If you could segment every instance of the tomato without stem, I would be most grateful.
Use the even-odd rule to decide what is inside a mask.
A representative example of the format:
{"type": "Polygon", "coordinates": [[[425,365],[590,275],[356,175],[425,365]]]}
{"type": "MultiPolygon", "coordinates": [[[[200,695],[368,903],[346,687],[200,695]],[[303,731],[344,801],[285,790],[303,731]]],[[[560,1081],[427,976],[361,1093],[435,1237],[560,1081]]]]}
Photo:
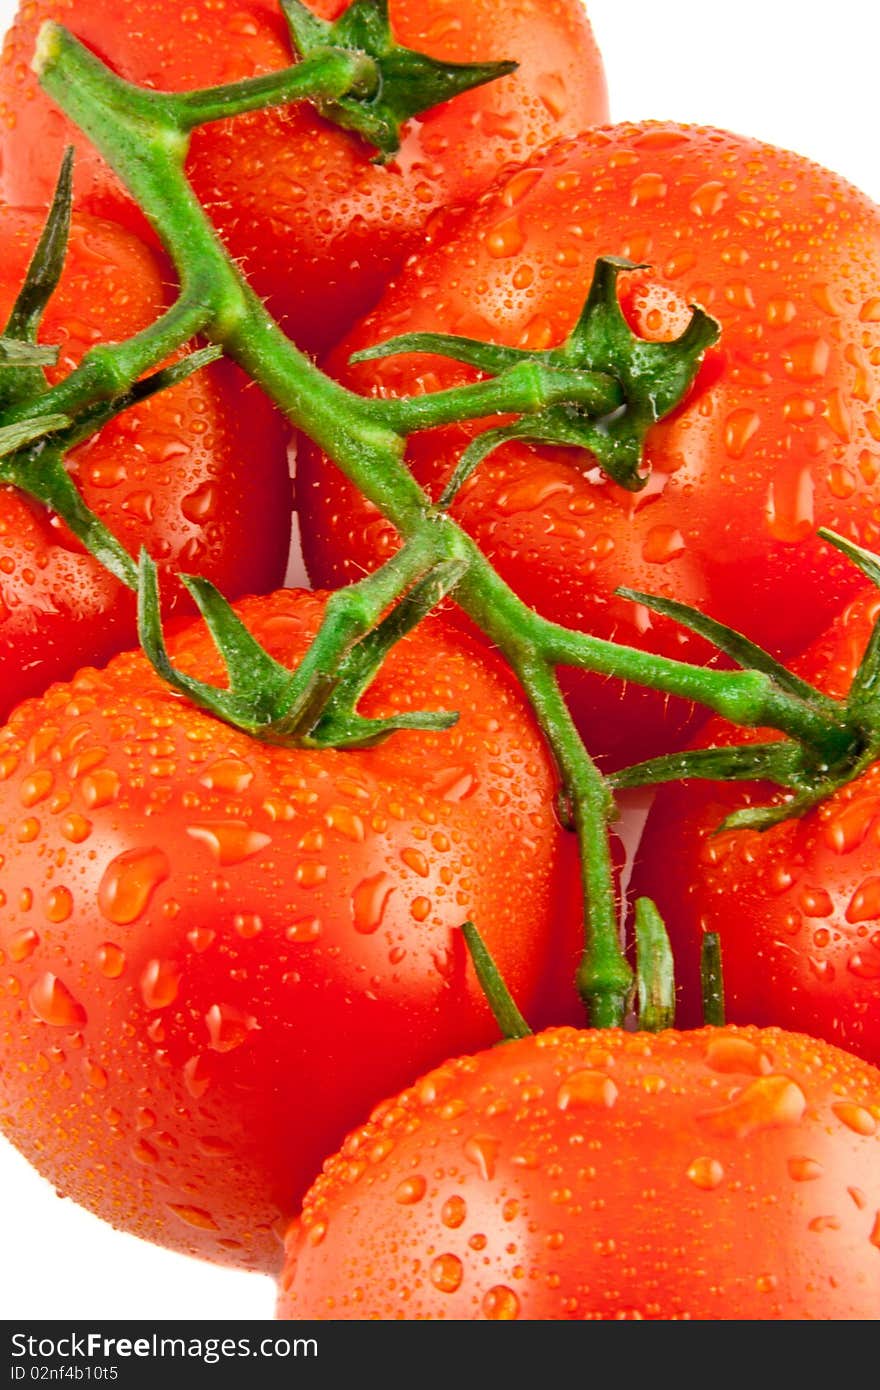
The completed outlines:
{"type": "MultiPolygon", "coordinates": [[[[465,94],[409,123],[398,156],[386,167],[372,163],[373,152],[359,138],[330,125],[305,104],[261,112],[199,129],[193,136],[187,171],[234,257],[301,347],[326,349],[374,300],[413,248],[431,214],[466,199],[487,185],[504,165],[526,158],[544,143],[607,117],[604,75],[581,0],[522,6],[483,0],[392,0],[390,14],[394,35],[404,45],[453,62],[519,61],[517,74],[465,94]]],[[[97,154],[40,90],[30,63],[40,25],[49,18],[63,23],[123,77],[142,85],[176,91],[228,83],[285,68],[292,62],[291,42],[276,0],[194,0],[182,8],[178,0],[137,0],[122,7],[107,0],[39,0],[23,5],[6,39],[0,82],[2,192],[11,202],[40,203],[48,199],[53,163],[67,142],[77,147],[79,206],[141,228],[144,220],[97,154]]],[[[321,18],[334,19],[348,6],[340,0],[319,0],[310,6],[321,18]]]]}
{"type": "MultiPolygon", "coordinates": [[[[180,1250],[250,1267],[277,1268],[282,1253],[275,1225],[292,1214],[325,1155],[376,1099],[454,1051],[488,1044],[497,1032],[458,929],[468,917],[477,922],[526,1013],[546,1022],[569,996],[579,912],[576,858],[554,815],[555,774],[531,715],[509,673],[487,650],[441,620],[429,619],[394,649],[360,708],[375,715],[428,707],[459,710],[459,724],[441,733],[399,733],[368,751],[296,751],[261,745],[188,705],[161,685],[140,654],[127,655],[19,707],[0,739],[2,950],[0,1112],[4,1132],[59,1189],[114,1224],[180,1250]]],[[[292,665],[316,629],[324,604],[316,595],[285,592],[241,606],[250,626],[276,658],[292,665]]],[[[170,644],[174,663],[203,679],[217,679],[219,661],[203,629],[194,626],[170,644]]]]}
{"type": "MultiPolygon", "coordinates": [[[[285,423],[262,394],[230,364],[216,363],[117,418],[69,455],[70,469],[86,502],[134,556],[145,545],[163,569],[201,573],[231,596],[273,587],[283,580],[289,542],[291,506],[285,423]]],[[[15,488],[0,486],[0,718],[19,700],[42,691],[53,679],[66,678],[85,662],[99,662],[135,640],[135,601],[48,511],[15,488]]],[[[52,382],[62,379],[96,343],[118,341],[147,328],[170,302],[166,265],[127,231],[80,215],[73,222],[64,272],[42,320],[41,342],[59,346],[59,363],[47,371],[52,382]]],[[[42,228],[37,214],[0,208],[0,319],[6,322],[42,228]]],[[[169,608],[185,597],[179,586],[167,585],[169,608]]]]}
{"type": "MultiPolygon", "coordinates": [[[[736,1022],[774,1023],[816,1034],[878,1064],[880,1055],[880,765],[876,764],[808,813],[761,832],[746,829],[718,831],[724,819],[744,807],[782,802],[784,793],[767,785],[694,781],[660,788],[648,818],[633,872],[632,892],[654,896],[668,923],[681,989],[681,1020],[691,1023],[700,1018],[699,953],[703,931],[720,933],[728,1014],[736,1022]]],[[[846,696],[880,607],[877,591],[872,587],[850,605],[824,638],[792,666],[802,677],[837,698],[846,696]]],[[[765,730],[744,732],[714,719],[701,733],[699,745],[747,743],[773,736],[765,730]]]]}
{"type": "MultiPolygon", "coordinates": [[[[723,325],[720,347],[709,351],[688,400],[649,433],[645,458],[651,474],[645,490],[631,494],[602,479],[584,454],[514,442],[490,455],[462,490],[453,511],[524,600],[548,617],[599,635],[685,659],[706,660],[707,647],[676,625],[614,595],[622,584],[692,604],[777,652],[794,653],[817,635],[858,585],[855,569],[814,535],[821,524],[870,544],[876,539],[879,462],[876,425],[880,211],[836,176],[793,154],[717,130],[651,123],[602,128],[557,145],[499,183],[407,267],[376,308],[328,359],[328,369],[365,394],[403,395],[469,380],[468,370],[438,356],[412,355],[346,366],[349,353],[414,330],[453,333],[541,350],[560,344],[576,323],[599,254],[616,254],[652,264],[624,280],[623,306],[634,327],[647,338],[673,337],[685,328],[691,300],[701,303],[723,325]]],[[[337,585],[376,565],[397,544],[395,531],[314,448],[306,446],[298,465],[297,492],[309,572],[316,583],[337,585]]],[[[683,703],[580,673],[567,673],[567,688],[590,751],[618,764],[672,748],[693,713],[683,703]]],[[[498,421],[426,432],[411,439],[408,456],[415,475],[437,493],[474,433],[498,421]]]]}
{"type": "Polygon", "coordinates": [[[878,1152],[880,1144],[880,1073],[828,1044],[778,1030],[728,1028],[648,1034],[554,1030],[446,1064],[377,1109],[326,1164],[287,1237],[278,1313],[288,1318],[513,1320],[875,1318],[880,1294],[878,1152]]]}

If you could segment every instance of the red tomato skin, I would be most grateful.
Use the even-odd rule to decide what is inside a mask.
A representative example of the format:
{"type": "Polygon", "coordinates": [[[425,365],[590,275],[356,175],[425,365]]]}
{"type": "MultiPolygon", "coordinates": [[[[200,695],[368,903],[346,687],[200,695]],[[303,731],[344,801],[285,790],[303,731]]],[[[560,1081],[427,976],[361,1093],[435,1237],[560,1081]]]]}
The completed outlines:
{"type": "MultiPolygon", "coordinates": [[[[273,587],[283,580],[288,553],[292,504],[285,421],[233,365],[216,363],[116,419],[68,456],[71,470],[86,502],[134,556],[145,545],[164,571],[200,572],[232,597],[273,587]],[[242,540],[258,534],[259,546],[242,540]]],[[[69,677],[85,662],[100,662],[136,640],[134,599],[46,510],[9,486],[0,488],[0,719],[21,699],[41,693],[52,680],[69,677]]],[[[60,363],[48,373],[53,383],[66,375],[95,343],[122,340],[147,327],[171,301],[168,265],[125,230],[80,214],[74,218],[64,273],[42,321],[41,341],[60,346],[60,363]]],[[[6,322],[39,235],[42,219],[34,213],[0,207],[0,319],[6,322]]],[[[189,602],[179,585],[166,584],[169,612],[189,602]]]]}
{"type": "Polygon", "coordinates": [[[874,1319],[880,1297],[878,1151],[880,1144],[880,1072],[823,1042],[782,1031],[728,1028],[646,1034],[558,1029],[445,1064],[393,1099],[383,1102],[325,1165],[287,1236],[277,1315],[297,1319],[619,1320],[874,1319]]]}
{"type": "MultiPolygon", "coordinates": [[[[9,1138],[59,1190],[116,1225],[155,1242],[221,1262],[276,1271],[282,1257],[278,1224],[289,1219],[325,1156],[376,1100],[459,1049],[489,1045],[497,1033],[457,928],[471,916],[484,933],[525,1013],[540,1024],[558,1013],[564,985],[571,1002],[571,936],[580,914],[575,854],[555,815],[556,773],[520,692],[501,661],[453,626],[431,618],[396,648],[362,705],[366,714],[430,707],[459,709],[461,721],[449,732],[398,734],[372,750],[314,752],[263,746],[200,712],[161,686],[140,654],[126,654],[18,707],[0,738],[0,894],[0,1124],[9,1138]]],[[[293,591],[246,601],[239,610],[277,658],[292,663],[316,629],[324,600],[293,591]]],[[[200,625],[173,639],[173,660],[204,679],[219,679],[219,662],[200,625]]]]}
{"type": "MultiPolygon", "coordinates": [[[[377,307],[328,358],[327,369],[364,394],[395,395],[434,390],[470,379],[468,371],[438,357],[412,355],[347,367],[349,353],[403,332],[436,330],[542,349],[559,343],[575,324],[598,254],[613,253],[653,266],[623,279],[623,307],[639,332],[654,339],[682,331],[690,302],[701,302],[723,325],[720,347],[709,352],[687,402],[648,436],[649,484],[636,495],[601,480],[573,451],[512,443],[490,456],[462,491],[454,512],[516,591],[545,616],[597,635],[683,659],[706,661],[707,646],[614,593],[621,584],[693,604],[779,653],[795,653],[816,637],[857,587],[854,568],[815,537],[822,525],[874,544],[880,467],[874,416],[880,270],[880,212],[863,194],[801,157],[723,131],[647,122],[597,129],[543,151],[525,168],[501,180],[403,271],[377,307]]],[[[307,568],[315,583],[337,585],[374,566],[396,546],[396,533],[313,447],[303,446],[296,471],[307,568]]],[[[609,679],[569,672],[566,685],[590,751],[616,766],[671,749],[694,720],[690,706],[609,679]]],[[[410,440],[409,461],[419,480],[437,491],[473,433],[496,421],[423,433],[410,440]]]]}
{"type": "MultiPolygon", "coordinates": [[[[400,42],[442,59],[465,62],[515,58],[521,66],[515,75],[468,93],[408,124],[398,156],[386,167],[372,163],[372,151],[356,137],[328,124],[305,104],[250,115],[199,129],[193,136],[188,168],[195,188],[235,259],[299,344],[310,351],[326,349],[375,301],[387,280],[403,263],[432,214],[465,201],[487,185],[504,166],[523,159],[551,140],[607,118],[607,96],[600,57],[581,0],[558,0],[533,6],[499,5],[496,0],[391,0],[391,22],[400,42]]],[[[37,34],[46,19],[61,21],[123,77],[145,86],[178,91],[231,82],[290,66],[292,53],[285,23],[276,0],[192,0],[182,12],[179,0],[137,0],[121,8],[107,0],[41,0],[23,5],[6,38],[0,80],[2,195],[21,204],[46,202],[54,168],[68,142],[77,145],[77,196],[80,207],[143,229],[144,221],[101,159],[42,93],[29,66],[37,34]]],[[[310,7],[323,18],[336,18],[347,6],[340,0],[321,0],[310,7]]]]}
{"type": "MultiPolygon", "coordinates": [[[[631,892],[654,897],[667,922],[677,964],[681,1022],[694,1024],[700,1017],[699,953],[704,930],[720,933],[728,1018],[735,1022],[779,1025],[819,1036],[878,1065],[880,1055],[880,763],[876,765],[807,814],[764,831],[717,830],[725,818],[743,807],[781,802],[783,792],[766,784],[691,782],[660,788],[654,801],[636,857],[631,892]]],[[[880,605],[873,587],[853,601],[826,635],[792,666],[803,677],[838,699],[847,693],[880,605]]],[[[714,719],[700,732],[699,745],[755,742],[775,737],[768,730],[744,731],[714,719]]]]}

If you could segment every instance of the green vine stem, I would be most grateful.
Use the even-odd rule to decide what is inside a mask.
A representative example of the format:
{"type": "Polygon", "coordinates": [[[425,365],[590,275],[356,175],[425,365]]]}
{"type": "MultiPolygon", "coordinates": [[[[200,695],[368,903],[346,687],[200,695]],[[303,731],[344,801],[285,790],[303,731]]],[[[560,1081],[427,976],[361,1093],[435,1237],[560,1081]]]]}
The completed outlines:
{"type": "MultiPolygon", "coordinates": [[[[621,1024],[634,979],[620,945],[607,836],[612,797],[574,728],[555,676],[555,665],[568,663],[699,701],[744,725],[774,725],[827,760],[859,739],[840,706],[831,713],[764,670],[722,671],[693,667],[566,630],[534,614],[509,589],[469,537],[423,493],[404,464],[405,430],[449,417],[450,396],[409,403],[362,399],[326,377],[287,339],[227,257],[184,175],[184,159],[196,108],[214,120],[212,99],[201,93],[181,118],[178,99],[133,92],[59,25],[48,24],[42,29],[34,65],[46,90],[93,141],[147,215],[174,262],[181,286],[177,304],[151,328],[126,344],[93,350],[67,380],[43,395],[38,404],[20,407],[18,417],[67,411],[100,393],[114,395],[200,332],[236,360],[304,432],[310,435],[396,527],[410,556],[419,554],[419,574],[453,561],[459,575],[453,597],[503,653],[523,683],[555,755],[580,839],[588,941],[578,980],[593,1023],[621,1024]]],[[[555,409],[560,378],[504,360],[497,380],[459,390],[453,418],[515,412],[525,404],[539,413],[555,409]]],[[[620,387],[596,366],[593,330],[582,317],[555,368],[584,370],[576,389],[596,408],[618,410],[620,387]]],[[[296,698],[279,714],[300,729],[322,668],[322,659],[311,652],[294,681],[296,698]]],[[[598,307],[625,354],[619,312],[608,291],[622,265],[606,264],[599,274],[598,307]]],[[[356,623],[341,642],[333,625],[316,638],[316,647],[348,655],[361,628],[356,623]]],[[[404,593],[413,576],[387,587],[388,574],[374,580],[386,601],[404,593]]],[[[633,411],[637,435],[659,416],[643,403],[633,411]]],[[[674,399],[679,399],[698,364],[697,345],[689,338],[693,361],[674,399]]],[[[161,631],[152,638],[161,662],[161,631]]],[[[329,61],[323,75],[343,72],[329,61]]],[[[349,69],[355,86],[364,75],[349,69]]],[[[630,467],[632,440],[624,440],[630,467]]],[[[223,115],[233,109],[224,95],[223,115]]],[[[233,102],[251,100],[240,91],[233,102]]]]}

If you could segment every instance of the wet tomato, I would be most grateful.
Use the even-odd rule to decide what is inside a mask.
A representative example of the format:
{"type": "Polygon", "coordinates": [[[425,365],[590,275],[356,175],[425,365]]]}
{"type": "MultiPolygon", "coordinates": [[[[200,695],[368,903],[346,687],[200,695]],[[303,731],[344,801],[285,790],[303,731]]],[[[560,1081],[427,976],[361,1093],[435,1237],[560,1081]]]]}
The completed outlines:
{"type": "Polygon", "coordinates": [[[325,1165],[288,1234],[278,1307],[280,1317],[344,1319],[574,1320],[635,1319],[875,1319],[880,1293],[880,1186],[880,1072],[825,1043],[783,1031],[727,1028],[651,1035],[557,1029],[443,1065],[376,1110],[325,1165]]]}
{"type": "MultiPolygon", "coordinates": [[[[548,617],[604,637],[686,659],[706,660],[708,649],[676,625],[614,595],[621,584],[693,604],[779,653],[795,653],[820,633],[859,583],[853,568],[814,534],[823,524],[870,545],[878,536],[877,354],[880,349],[880,210],[841,178],[791,153],[717,130],[651,123],[602,128],[556,145],[501,181],[409,264],[375,309],[328,359],[329,370],[366,395],[431,391],[469,379],[467,370],[437,356],[412,355],[346,366],[350,352],[412,330],[456,333],[540,350],[559,344],[576,323],[598,254],[612,253],[651,265],[630,275],[622,290],[623,307],[638,332],[655,339],[677,335],[687,323],[689,301],[700,302],[723,325],[720,347],[709,351],[688,400],[649,434],[646,455],[651,478],[642,492],[629,493],[602,479],[585,455],[562,449],[510,443],[487,459],[461,492],[453,511],[524,600],[548,617]]],[[[305,447],[298,468],[297,491],[309,571],[315,583],[337,585],[376,565],[396,544],[395,532],[313,447],[305,447]]],[[[672,749],[693,714],[687,705],[596,677],[570,673],[567,688],[590,751],[618,764],[672,749]]],[[[421,433],[410,441],[409,460],[419,480],[438,491],[474,432],[498,422],[421,433]]]]}
{"type": "MultiPolygon", "coordinates": [[[[280,1264],[279,1222],[290,1217],[324,1157],[379,1097],[460,1049],[487,1045],[497,1034],[458,928],[469,917],[479,925],[525,1012],[540,1022],[556,1016],[571,975],[579,901],[575,857],[554,815],[555,773],[531,714],[507,669],[487,650],[441,619],[429,619],[395,648],[361,706],[368,715],[427,708],[457,709],[462,717],[451,731],[399,733],[369,750],[315,752],[263,746],[195,709],[163,687],[140,654],[126,654],[18,707],[0,738],[0,1043],[0,1117],[5,1134],[63,1193],[138,1236],[215,1260],[268,1270],[280,1264]]],[[[284,592],[239,608],[272,655],[292,665],[315,630],[324,604],[313,594],[284,592]]],[[[200,625],[171,643],[175,663],[206,680],[219,679],[219,659],[200,625]]]]}
{"type": "MultiPolygon", "coordinates": [[[[286,425],[262,394],[229,363],[216,363],[116,419],[69,455],[69,467],[86,502],[133,555],[145,545],[163,569],[201,573],[232,597],[273,587],[283,580],[289,543],[291,504],[286,425]]],[[[0,719],[19,699],[42,692],[52,680],[69,677],[85,662],[100,662],[135,640],[134,598],[42,507],[11,486],[0,486],[0,719]]],[[[148,327],[171,300],[168,266],[127,231],[84,215],[73,221],[64,273],[44,315],[40,340],[60,347],[59,362],[48,373],[53,382],[63,378],[95,344],[122,340],[148,327]]],[[[33,213],[0,207],[0,320],[6,323],[41,231],[41,218],[33,213]]],[[[167,585],[169,609],[184,599],[181,587],[167,585]]]]}
{"type": "MultiPolygon", "coordinates": [[[[718,832],[725,818],[743,807],[782,802],[784,793],[765,784],[691,782],[662,788],[657,794],[637,853],[632,892],[654,896],[666,918],[676,955],[682,1021],[696,1022],[700,1012],[699,955],[703,931],[720,933],[728,1014],[733,1021],[777,1024],[814,1033],[880,1065],[880,764],[875,764],[808,813],[761,832],[745,829],[718,832]]],[[[801,676],[838,699],[846,696],[880,607],[877,591],[872,587],[851,604],[823,638],[792,666],[801,676]]],[[[742,731],[714,719],[700,734],[700,744],[720,746],[774,737],[766,731],[742,731]]]]}
{"type": "MultiPolygon", "coordinates": [[[[517,59],[518,73],[468,93],[408,124],[399,155],[387,167],[372,163],[373,152],[356,137],[325,122],[307,105],[262,112],[202,128],[194,133],[188,167],[194,188],[254,286],[301,346],[315,351],[334,342],[376,299],[390,276],[402,265],[432,214],[466,199],[487,185],[504,166],[526,158],[544,143],[607,117],[605,85],[599,56],[581,0],[542,0],[537,4],[500,4],[493,0],[390,0],[391,25],[400,43],[454,63],[517,59]]],[[[27,204],[47,201],[53,168],[67,142],[77,145],[77,196],[83,208],[143,228],[143,219],[93,149],[41,91],[30,65],[40,25],[49,18],[62,22],[124,78],[167,91],[203,88],[282,69],[292,62],[291,43],[279,4],[270,0],[137,0],[123,6],[104,0],[27,0],[7,36],[0,75],[1,191],[8,200],[27,204]]],[[[310,6],[321,18],[334,19],[347,7],[343,0],[316,0],[310,6]]]]}

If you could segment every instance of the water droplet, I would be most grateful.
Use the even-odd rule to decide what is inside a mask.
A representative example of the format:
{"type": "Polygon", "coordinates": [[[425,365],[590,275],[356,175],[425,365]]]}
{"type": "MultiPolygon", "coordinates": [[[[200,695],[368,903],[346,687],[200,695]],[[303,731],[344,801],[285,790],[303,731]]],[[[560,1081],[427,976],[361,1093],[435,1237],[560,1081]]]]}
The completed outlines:
{"type": "Polygon", "coordinates": [[[15,932],[10,938],[8,944],[8,952],[11,961],[16,964],[20,964],[33,954],[40,942],[40,938],[37,932],[30,928],[24,928],[15,932]]]}
{"type": "Polygon", "coordinates": [[[847,921],[854,924],[860,922],[880,917],[880,877],[872,877],[865,880],[854,893],[847,907],[845,915],[847,921]]]}
{"type": "Polygon", "coordinates": [[[715,1038],[708,1044],[705,1055],[706,1064],[713,1070],[723,1073],[747,1072],[757,1075],[766,1075],[772,1068],[772,1062],[767,1053],[755,1044],[747,1040],[730,1036],[715,1038]]]}
{"type": "Polygon", "coordinates": [[[140,988],[143,1001],[148,1009],[162,1009],[174,1002],[178,993],[181,976],[180,968],[173,962],[154,958],[147,963],[140,978],[140,988]]]}
{"type": "Polygon", "coordinates": [[[214,1004],[208,1011],[205,1017],[209,1035],[209,1046],[212,1050],[223,1053],[236,1049],[245,1042],[249,1033],[259,1029],[259,1025],[254,1017],[226,1004],[214,1004]]]}
{"type": "Polygon", "coordinates": [[[126,958],[123,950],[113,943],[106,942],[97,948],[95,955],[96,964],[103,975],[110,980],[118,978],[123,974],[126,964],[126,958]]]}
{"type": "Polygon", "coordinates": [[[423,852],[413,847],[407,847],[402,850],[400,856],[403,862],[414,872],[425,879],[429,876],[430,870],[427,858],[423,852]]]}
{"type": "Polygon", "coordinates": [[[54,783],[53,774],[47,770],[39,770],[27,776],[22,782],[19,793],[21,803],[24,807],[29,808],[41,802],[50,792],[54,783]]]}
{"type": "Polygon", "coordinates": [[[435,1288],[443,1292],[455,1292],[461,1285],[464,1274],[462,1262],[458,1257],[450,1253],[444,1253],[433,1260],[430,1269],[430,1279],[435,1288]]]}
{"type": "Polygon", "coordinates": [[[63,837],[72,843],[79,844],[84,842],[91,833],[92,825],[88,819],[78,813],[71,813],[62,820],[59,827],[60,832],[63,837]]]}
{"type": "Polygon", "coordinates": [[[749,409],[737,409],[726,417],[724,429],[724,442],[725,450],[731,458],[738,459],[742,458],[748,444],[760,428],[761,420],[758,413],[749,409]]]}
{"type": "Polygon", "coordinates": [[[427,1190],[426,1180],[420,1175],[415,1175],[400,1182],[395,1190],[394,1197],[395,1201],[402,1205],[412,1205],[421,1201],[427,1190]]]}
{"type": "Polygon", "coordinates": [[[804,1093],[794,1081],[782,1074],[763,1077],[747,1086],[742,1093],[726,1105],[701,1114],[696,1117],[709,1129],[720,1136],[744,1138],[753,1133],[772,1128],[798,1125],[802,1119],[807,1103],[804,1093]]]}
{"type": "Polygon", "coordinates": [[[186,935],[188,942],[197,953],[201,953],[208,949],[216,938],[216,932],[212,929],[205,927],[198,926],[189,930],[186,935]]]}
{"type": "Polygon", "coordinates": [[[387,873],[382,872],[363,880],[354,891],[352,898],[353,913],[355,930],[363,934],[370,934],[376,931],[381,924],[390,898],[397,890],[393,880],[387,873]]]}
{"type": "Polygon", "coordinates": [[[110,769],[98,769],[84,776],[80,785],[80,791],[85,805],[90,809],[96,809],[111,804],[118,798],[120,787],[120,781],[117,773],[110,769]]]}
{"type": "Polygon", "coordinates": [[[207,1210],[194,1206],[184,1204],[168,1203],[169,1209],[186,1224],[197,1229],[206,1230],[219,1230],[217,1223],[207,1210]]]}
{"type": "Polygon", "coordinates": [[[334,805],[329,808],[325,817],[327,826],[353,842],[360,843],[367,838],[363,818],[345,805],[334,805]]]}
{"type": "Polygon", "coordinates": [[[618,1097],[618,1089],[614,1082],[604,1073],[591,1070],[582,1070],[569,1075],[557,1090],[556,1101],[559,1110],[592,1108],[609,1109],[614,1106],[618,1097]]]}
{"type": "Polygon", "coordinates": [[[271,843],[271,836],[255,830],[243,821],[230,820],[219,822],[187,825],[186,832],[192,838],[206,845],[218,863],[223,866],[238,864],[254,856],[271,843]]]}
{"type": "Polygon", "coordinates": [[[849,853],[863,842],[880,812],[880,797],[862,797],[845,806],[828,821],[824,829],[824,839],[829,848],[839,854],[849,853]]]}
{"type": "Polygon", "coordinates": [[[499,222],[486,234],[485,243],[489,255],[496,259],[503,259],[517,254],[522,251],[526,241],[526,235],[518,217],[514,215],[506,218],[499,222]]]}
{"type": "Polygon", "coordinates": [[[876,1215],[872,1230],[869,1236],[869,1242],[880,1250],[880,1210],[876,1215]]]}
{"type": "Polygon", "coordinates": [[[868,1109],[852,1103],[842,1102],[832,1106],[832,1111],[843,1124],[853,1132],[866,1137],[870,1137],[876,1134],[878,1129],[878,1122],[868,1109]]]}
{"type": "Polygon", "coordinates": [[[263,920],[259,914],[251,913],[240,913],[233,916],[233,929],[243,940],[250,940],[260,935],[263,930],[263,920]]]}
{"type": "Polygon", "coordinates": [[[668,189],[666,181],[660,173],[645,172],[637,176],[630,185],[630,205],[634,208],[662,199],[666,196],[668,189]]]}
{"type": "Polygon", "coordinates": [[[156,847],[126,851],[112,860],[104,872],[98,891],[98,901],[101,912],[110,921],[117,925],[128,925],[136,921],[145,910],[154,891],[170,875],[170,864],[164,851],[156,847]]]}
{"type": "Polygon", "coordinates": [[[254,779],[254,771],[247,763],[237,758],[229,757],[219,759],[208,767],[199,779],[202,785],[210,789],[215,789],[235,794],[245,791],[254,779]]]}
{"type": "Polygon", "coordinates": [[[767,505],[767,519],[770,532],[779,541],[793,543],[805,540],[814,528],[814,482],[810,467],[799,462],[790,467],[779,468],[768,490],[767,505]]]}
{"type": "Polygon", "coordinates": [[[482,1179],[489,1182],[494,1177],[497,1153],[499,1145],[497,1140],[491,1136],[481,1135],[476,1135],[469,1138],[464,1145],[464,1153],[469,1162],[475,1165],[482,1179]]]}
{"type": "Polygon", "coordinates": [[[708,217],[713,216],[721,210],[729,197],[728,187],[722,181],[708,181],[700,186],[691,194],[690,203],[690,208],[693,214],[698,217],[708,217]]]}
{"type": "Polygon", "coordinates": [[[482,1300],[482,1310],[486,1318],[492,1320],[514,1320],[518,1318],[520,1310],[519,1299],[513,1290],[506,1286],[498,1285],[489,1289],[482,1300]]]}
{"type": "Polygon", "coordinates": [[[810,1158],[803,1156],[793,1156],[788,1159],[787,1166],[790,1178],[798,1182],[813,1181],[820,1177],[824,1171],[822,1165],[810,1158]]]}
{"type": "Polygon", "coordinates": [[[45,913],[48,920],[55,924],[59,924],[69,919],[73,911],[73,897],[69,889],[63,886],[59,886],[52,889],[46,898],[45,913]]]}
{"type": "Polygon", "coordinates": [[[36,1017],[46,1024],[56,1027],[81,1027],[87,1020],[87,1015],[81,1004],[77,1001],[63,981],[50,972],[45,972],[30,989],[28,997],[31,1008],[36,1017]]]}
{"type": "Polygon", "coordinates": [[[467,1208],[465,1200],[459,1195],[454,1195],[445,1202],[441,1211],[441,1222],[450,1229],[457,1229],[465,1222],[467,1214],[467,1208]]]}
{"type": "Polygon", "coordinates": [[[704,1156],[700,1156],[694,1160],[687,1170],[687,1177],[694,1185],[703,1190],[713,1190],[719,1186],[723,1180],[724,1172],[722,1164],[716,1159],[704,1156]]]}
{"type": "Polygon", "coordinates": [[[685,550],[685,540],[680,530],[674,526],[658,525],[651,528],[645,536],[642,547],[642,556],[647,563],[666,563],[680,556],[685,550]]]}
{"type": "Polygon", "coordinates": [[[830,359],[830,345],[825,339],[816,337],[805,337],[789,344],[783,354],[787,374],[794,380],[801,382],[814,382],[822,379],[827,371],[830,359]]]}
{"type": "Polygon", "coordinates": [[[210,1087],[211,1079],[204,1058],[199,1055],[195,1055],[186,1062],[183,1068],[184,1081],[189,1094],[195,1099],[200,1099],[210,1087]]]}

